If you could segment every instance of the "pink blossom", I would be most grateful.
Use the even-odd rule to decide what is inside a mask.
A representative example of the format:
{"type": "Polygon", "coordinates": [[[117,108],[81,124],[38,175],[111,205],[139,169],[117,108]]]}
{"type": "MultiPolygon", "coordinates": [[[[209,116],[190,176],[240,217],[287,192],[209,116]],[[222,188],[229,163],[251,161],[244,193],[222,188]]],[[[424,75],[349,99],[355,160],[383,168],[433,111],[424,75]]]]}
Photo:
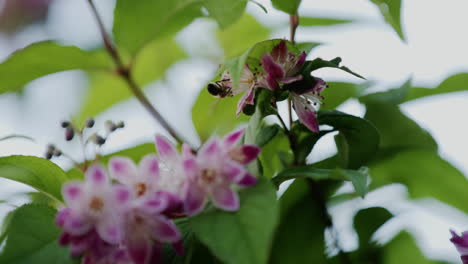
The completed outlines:
{"type": "Polygon", "coordinates": [[[286,41],[283,40],[274,47],[271,53],[264,54],[261,60],[262,66],[265,74],[259,80],[259,86],[275,91],[280,88],[280,84],[286,84],[301,80],[302,77],[299,72],[305,61],[306,55],[305,51],[298,55],[294,54],[293,52],[289,52],[287,48],[286,41]]]}
{"type": "Polygon", "coordinates": [[[319,127],[317,119],[317,115],[316,111],[318,105],[320,105],[323,98],[320,94],[328,85],[320,78],[315,78],[315,82],[312,88],[302,93],[291,92],[291,94],[294,108],[299,118],[300,122],[313,132],[319,132],[319,127]]]}
{"type": "Polygon", "coordinates": [[[238,103],[237,108],[236,114],[239,116],[246,104],[254,105],[254,96],[255,90],[258,86],[257,79],[256,75],[252,71],[246,64],[241,74],[238,86],[234,88],[232,83],[232,79],[230,75],[227,71],[223,73],[222,80],[220,81],[225,87],[229,89],[229,96],[234,96],[241,93],[245,93],[240,99],[238,103]]]}
{"type": "Polygon", "coordinates": [[[85,172],[85,182],[74,181],[66,183],[62,188],[62,194],[68,207],[61,209],[56,219],[57,224],[66,232],[76,236],[84,235],[94,229],[102,240],[110,244],[117,244],[121,242],[122,236],[122,230],[121,215],[130,198],[130,191],[122,185],[111,185],[105,169],[101,165],[94,164],[85,172]]]}
{"type": "Polygon", "coordinates": [[[202,210],[209,196],[215,207],[228,211],[236,211],[239,207],[239,198],[236,192],[232,189],[232,185],[247,187],[256,183],[256,178],[245,169],[244,165],[252,161],[258,156],[259,152],[258,147],[249,145],[235,146],[242,136],[243,131],[236,131],[221,139],[215,136],[202,146],[197,155],[189,158],[185,159],[184,166],[186,172],[190,180],[190,184],[185,201],[185,209],[187,214],[191,216],[197,214],[202,210]]]}
{"type": "Polygon", "coordinates": [[[457,235],[456,231],[450,230],[452,237],[450,240],[455,246],[457,250],[461,256],[462,261],[464,264],[468,264],[468,231],[463,232],[461,236],[457,235]]]}

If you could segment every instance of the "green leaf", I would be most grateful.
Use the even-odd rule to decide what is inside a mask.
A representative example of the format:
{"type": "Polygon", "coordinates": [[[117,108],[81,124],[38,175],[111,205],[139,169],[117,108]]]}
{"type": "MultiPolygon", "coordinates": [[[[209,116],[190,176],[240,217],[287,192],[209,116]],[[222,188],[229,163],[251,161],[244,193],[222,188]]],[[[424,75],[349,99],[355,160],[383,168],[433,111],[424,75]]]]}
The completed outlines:
{"type": "MultiPolygon", "coordinates": [[[[202,0],[176,0],[166,1],[144,0],[117,0],[114,15],[114,20],[113,33],[118,46],[123,48],[134,56],[147,44],[155,40],[171,36],[189,24],[196,18],[202,16],[201,9],[202,0]]],[[[162,50],[159,52],[163,53],[166,51],[162,50]]]]}
{"type": "Polygon", "coordinates": [[[212,96],[206,89],[202,89],[199,94],[192,108],[192,117],[193,123],[198,134],[202,141],[206,140],[215,133],[219,135],[222,135],[236,128],[239,124],[248,122],[248,116],[242,115],[238,117],[236,115],[236,110],[239,98],[242,95],[235,97],[227,97],[222,99],[212,96]]]}
{"type": "Polygon", "coordinates": [[[193,231],[203,244],[207,246],[215,256],[225,263],[238,264],[262,264],[267,262],[275,229],[278,221],[278,207],[276,201],[276,192],[272,185],[266,180],[261,180],[257,185],[245,190],[240,193],[240,209],[236,212],[227,212],[219,210],[211,210],[194,217],[189,221],[193,231]]]}
{"type": "Polygon", "coordinates": [[[51,41],[44,41],[31,44],[25,48],[16,51],[0,65],[0,93],[20,91],[24,85],[38,78],[46,75],[63,71],[79,69],[92,70],[98,70],[109,69],[113,66],[110,58],[105,54],[94,52],[85,51],[73,46],[63,46],[51,41]]]}
{"type": "Polygon", "coordinates": [[[297,166],[295,167],[288,168],[279,173],[276,177],[272,178],[272,182],[277,186],[278,186],[283,182],[287,180],[301,178],[306,178],[311,179],[315,181],[326,180],[351,181],[353,184],[357,193],[363,198],[367,192],[367,184],[368,174],[366,170],[362,170],[358,171],[354,170],[332,169],[322,169],[314,168],[311,166],[297,166]]]}
{"type": "Polygon", "coordinates": [[[247,4],[247,0],[204,0],[204,6],[207,10],[210,16],[214,18],[218,22],[219,26],[223,29],[237,21],[243,14],[245,10],[247,4]]]}
{"type": "Polygon", "coordinates": [[[360,97],[359,100],[363,103],[367,105],[372,104],[394,104],[394,105],[402,103],[405,99],[411,87],[411,79],[407,80],[401,87],[395,89],[391,89],[386,91],[368,94],[360,97]]]}
{"type": "Polygon", "coordinates": [[[417,123],[402,113],[398,106],[390,104],[372,104],[367,106],[365,118],[372,122],[377,128],[380,134],[380,149],[390,154],[401,150],[412,149],[422,149],[434,151],[437,151],[437,143],[429,133],[418,125],[417,123]]]}
{"type": "MultiPolygon", "coordinates": [[[[163,77],[166,71],[176,62],[186,57],[184,52],[175,41],[174,39],[166,38],[151,42],[142,50],[135,59],[132,71],[133,76],[137,84],[141,87],[163,77]]],[[[131,97],[132,95],[127,83],[118,75],[114,72],[110,71],[105,71],[101,72],[89,72],[90,83],[90,87],[80,114],[78,120],[83,121],[91,116],[96,116],[115,104],[131,97]]]]}
{"type": "Polygon", "coordinates": [[[371,0],[379,9],[386,22],[391,26],[402,40],[405,41],[405,37],[402,30],[401,23],[401,0],[371,0]]]}
{"type": "Polygon", "coordinates": [[[332,110],[339,106],[347,100],[351,98],[356,98],[360,96],[363,91],[367,88],[367,84],[362,85],[349,83],[335,82],[327,82],[328,88],[324,90],[321,94],[324,98],[323,103],[320,107],[321,110],[332,110]]]}
{"type": "Polygon", "coordinates": [[[304,52],[308,54],[315,48],[321,45],[323,43],[311,42],[299,42],[301,43],[296,43],[296,46],[299,50],[304,52]]]}
{"type": "Polygon", "coordinates": [[[301,16],[299,19],[299,25],[302,26],[331,26],[336,25],[345,24],[353,22],[352,20],[333,18],[319,17],[311,17],[301,16]]]}
{"type": "Polygon", "coordinates": [[[61,187],[64,182],[68,181],[68,177],[62,169],[50,161],[45,159],[31,156],[9,156],[0,158],[0,177],[23,183],[32,187],[43,193],[44,193],[60,201],[62,200],[61,191],[61,187]]]}
{"type": "Polygon", "coordinates": [[[45,205],[39,205],[29,204],[21,207],[14,211],[11,221],[7,231],[7,237],[5,247],[0,256],[0,263],[7,264],[18,264],[41,263],[59,264],[74,263],[69,256],[68,249],[59,247],[58,242],[58,237],[60,233],[60,229],[54,224],[54,220],[56,212],[53,208],[45,205]]]}
{"type": "Polygon", "coordinates": [[[366,250],[370,246],[376,245],[372,243],[371,239],[374,233],[391,218],[394,216],[386,209],[381,207],[371,207],[359,211],[354,218],[354,227],[359,237],[359,250],[366,250]]]}
{"type": "Polygon", "coordinates": [[[272,2],[273,6],[277,9],[285,12],[291,15],[293,15],[297,14],[298,9],[301,2],[301,0],[272,0],[272,2]]]}
{"type": "Polygon", "coordinates": [[[325,254],[325,244],[324,233],[326,225],[320,216],[323,212],[317,206],[307,182],[303,179],[295,180],[280,199],[281,211],[281,217],[280,224],[276,233],[270,259],[270,263],[274,264],[293,263],[328,263],[325,254]]]}
{"type": "Polygon", "coordinates": [[[374,155],[378,149],[379,143],[379,133],[372,123],[364,119],[354,116],[345,114],[338,111],[319,111],[318,118],[319,124],[324,125],[329,125],[340,131],[346,140],[348,153],[343,153],[348,157],[347,162],[348,160],[347,168],[353,169],[357,169],[365,164],[374,157],[374,155]]]}
{"type": "Polygon", "coordinates": [[[403,101],[408,101],[417,99],[429,96],[442,94],[463,91],[467,91],[468,89],[467,82],[468,84],[468,73],[461,73],[449,77],[446,79],[435,88],[429,88],[413,87],[409,90],[408,94],[403,101]]]}
{"type": "Polygon", "coordinates": [[[217,33],[217,36],[224,51],[225,57],[230,58],[235,56],[239,56],[256,43],[264,40],[268,38],[271,32],[271,30],[261,24],[252,16],[246,13],[235,23],[224,30],[217,33]]]}
{"type": "Polygon", "coordinates": [[[425,257],[421,250],[416,243],[415,239],[407,232],[400,232],[392,241],[383,248],[382,253],[382,258],[381,263],[386,264],[400,264],[403,258],[406,263],[429,264],[442,264],[443,262],[434,261],[429,259],[425,257]]]}
{"type": "MultiPolygon", "coordinates": [[[[263,171],[263,175],[268,178],[271,178],[281,171],[293,161],[293,156],[290,150],[290,144],[288,138],[282,130],[276,134],[276,136],[264,146],[263,145],[262,150],[259,156],[263,171]],[[284,164],[285,161],[288,164],[284,164]]],[[[257,138],[260,136],[263,130],[260,130],[257,138]]]]}
{"type": "Polygon", "coordinates": [[[256,140],[259,130],[261,126],[261,122],[264,117],[277,113],[277,110],[271,106],[271,100],[272,92],[266,89],[257,89],[255,98],[256,102],[255,113],[250,117],[249,124],[246,130],[245,135],[244,144],[256,144],[256,140]]]}
{"type": "Polygon", "coordinates": [[[258,133],[255,141],[257,146],[259,147],[263,147],[264,146],[268,143],[280,132],[281,128],[279,125],[275,124],[271,125],[263,125],[258,133]]]}
{"type": "Polygon", "coordinates": [[[401,183],[407,186],[409,193],[412,198],[425,198],[432,197],[457,208],[467,213],[468,211],[468,205],[465,201],[466,193],[468,186],[468,181],[463,174],[449,163],[432,151],[416,150],[412,151],[400,152],[392,157],[370,166],[370,173],[373,179],[370,187],[374,188],[392,183],[401,183]]]}
{"type": "Polygon", "coordinates": [[[304,64],[302,72],[307,75],[314,71],[318,69],[325,68],[334,68],[342,70],[359,78],[364,79],[366,79],[364,77],[350,70],[348,67],[344,66],[340,66],[340,64],[342,60],[339,56],[329,61],[321,59],[322,58],[317,58],[311,61],[306,61],[304,64]]]}

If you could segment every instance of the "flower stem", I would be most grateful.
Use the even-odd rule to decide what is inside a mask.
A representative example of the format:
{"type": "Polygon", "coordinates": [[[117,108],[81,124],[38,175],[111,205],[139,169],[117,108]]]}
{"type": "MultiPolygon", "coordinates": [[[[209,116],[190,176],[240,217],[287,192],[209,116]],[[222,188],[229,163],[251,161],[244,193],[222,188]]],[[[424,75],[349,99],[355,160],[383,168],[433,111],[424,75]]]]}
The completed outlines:
{"type": "Polygon", "coordinates": [[[180,136],[169,124],[162,116],[152,104],[140,88],[135,81],[132,76],[130,67],[125,66],[117,49],[111,40],[105,29],[101,18],[94,4],[93,0],[87,0],[91,8],[94,17],[97,22],[101,36],[103,40],[105,48],[113,60],[117,68],[117,73],[124,79],[128,86],[131,91],[137,99],[143,106],[162,127],[180,144],[184,142],[180,136]]]}

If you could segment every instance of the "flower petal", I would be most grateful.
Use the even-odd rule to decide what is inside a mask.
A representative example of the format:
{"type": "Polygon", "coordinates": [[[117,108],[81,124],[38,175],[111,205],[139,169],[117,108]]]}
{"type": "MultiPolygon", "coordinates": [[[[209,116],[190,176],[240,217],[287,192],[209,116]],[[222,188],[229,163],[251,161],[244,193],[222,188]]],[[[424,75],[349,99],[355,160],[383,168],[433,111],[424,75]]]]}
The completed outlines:
{"type": "Polygon", "coordinates": [[[85,177],[86,183],[92,186],[93,189],[98,189],[108,184],[109,180],[105,169],[102,165],[96,164],[94,164],[86,170],[85,177]]]}
{"type": "Polygon", "coordinates": [[[191,148],[187,143],[183,143],[182,146],[182,156],[183,158],[187,158],[194,157],[194,155],[191,148]]]}
{"type": "Polygon", "coordinates": [[[142,158],[142,159],[139,164],[138,168],[140,176],[144,177],[148,183],[156,180],[159,178],[159,165],[158,158],[157,156],[153,154],[149,154],[142,158]]]}
{"type": "Polygon", "coordinates": [[[152,254],[152,244],[150,240],[144,237],[137,236],[130,234],[129,233],[128,239],[126,239],[125,243],[128,249],[128,253],[130,257],[134,264],[148,264],[152,254]]]}
{"type": "Polygon", "coordinates": [[[130,201],[131,195],[131,191],[126,186],[122,185],[118,184],[120,185],[116,185],[112,188],[114,199],[113,201],[115,206],[119,207],[123,208],[122,207],[130,201]]]}
{"type": "Polygon", "coordinates": [[[241,165],[235,162],[230,161],[226,161],[223,165],[223,175],[225,179],[226,180],[230,183],[236,183],[241,180],[246,171],[245,168],[241,165]]]}
{"type": "Polygon", "coordinates": [[[214,206],[227,211],[237,211],[239,208],[239,198],[236,192],[233,191],[229,186],[225,185],[220,185],[212,189],[212,193],[211,193],[214,206]]]}
{"type": "Polygon", "coordinates": [[[246,104],[254,105],[254,86],[252,86],[241,98],[239,101],[237,106],[236,115],[239,116],[246,104]]]}
{"type": "Polygon", "coordinates": [[[187,191],[186,198],[184,202],[184,209],[189,216],[193,216],[197,214],[203,210],[205,202],[206,202],[206,195],[203,189],[202,189],[197,185],[195,183],[191,183],[187,189],[187,191]]]}
{"type": "Polygon", "coordinates": [[[243,145],[231,149],[229,152],[229,155],[231,159],[241,164],[247,164],[251,162],[257,158],[261,150],[258,146],[252,145],[243,145]]]}
{"type": "Polygon", "coordinates": [[[67,204],[73,207],[78,204],[83,197],[84,194],[83,183],[78,181],[73,181],[63,184],[62,189],[62,195],[66,204],[67,204]]]}
{"type": "Polygon", "coordinates": [[[249,187],[255,185],[258,181],[258,179],[254,176],[251,174],[247,172],[241,179],[237,184],[238,186],[243,187],[249,187]]]}
{"type": "Polygon", "coordinates": [[[191,158],[184,160],[183,164],[184,168],[184,171],[188,179],[193,180],[197,177],[199,169],[197,162],[198,161],[194,158],[191,158]]]}
{"type": "Polygon", "coordinates": [[[239,130],[238,130],[231,132],[223,138],[224,147],[230,149],[230,148],[238,143],[244,134],[245,130],[246,129],[241,129],[239,130]]]}
{"type": "Polygon", "coordinates": [[[301,123],[305,125],[308,129],[314,132],[319,132],[319,128],[316,113],[312,106],[308,105],[307,103],[302,101],[299,97],[300,96],[293,96],[293,98],[294,108],[296,112],[301,123]]]}
{"type": "Polygon", "coordinates": [[[285,73],[283,69],[280,64],[276,63],[273,58],[270,54],[264,54],[261,60],[262,61],[262,65],[266,73],[276,79],[280,79],[284,77],[285,73]]]}
{"type": "Polygon", "coordinates": [[[135,164],[130,158],[117,156],[116,157],[112,157],[109,161],[109,166],[108,164],[110,175],[111,177],[119,181],[124,184],[128,185],[135,181],[138,176],[138,172],[137,168],[135,164]]]}
{"type": "Polygon", "coordinates": [[[160,217],[155,221],[154,222],[154,227],[152,231],[152,235],[154,239],[158,241],[163,242],[173,243],[178,241],[181,240],[182,236],[177,227],[171,220],[165,219],[164,217],[160,217]]]}
{"type": "Polygon", "coordinates": [[[304,78],[300,75],[295,77],[290,77],[282,78],[280,81],[281,83],[286,84],[292,83],[298,81],[302,80],[304,78]]]}
{"type": "Polygon", "coordinates": [[[157,135],[155,140],[156,146],[158,153],[162,159],[167,160],[169,160],[177,158],[178,154],[177,150],[176,149],[170,141],[169,141],[165,138],[161,136],[157,135]]]}
{"type": "Polygon", "coordinates": [[[96,224],[96,230],[101,238],[103,240],[111,244],[117,244],[121,241],[122,237],[122,229],[120,225],[118,224],[119,218],[114,215],[108,215],[108,216],[101,218],[96,224]]]}
{"type": "Polygon", "coordinates": [[[64,222],[63,227],[64,230],[69,233],[73,235],[77,235],[77,236],[86,234],[92,228],[92,224],[89,220],[82,216],[74,212],[71,212],[71,213],[64,222]]]}
{"type": "Polygon", "coordinates": [[[198,153],[198,157],[203,160],[208,162],[212,162],[220,158],[222,149],[220,140],[216,137],[213,137],[205,143],[200,149],[198,153]]]}
{"type": "Polygon", "coordinates": [[[283,40],[281,40],[279,44],[276,45],[273,49],[271,53],[272,56],[275,61],[284,62],[287,56],[287,46],[285,41],[283,40]]]}

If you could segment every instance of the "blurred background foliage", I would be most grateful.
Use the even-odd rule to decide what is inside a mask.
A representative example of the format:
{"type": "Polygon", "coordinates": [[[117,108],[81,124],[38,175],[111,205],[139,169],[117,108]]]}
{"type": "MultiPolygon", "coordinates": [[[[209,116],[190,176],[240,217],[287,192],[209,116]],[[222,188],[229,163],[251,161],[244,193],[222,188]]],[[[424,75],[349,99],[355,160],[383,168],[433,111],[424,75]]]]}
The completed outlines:
{"type": "MultiPolygon", "coordinates": [[[[355,8],[364,10],[347,13],[354,5],[334,1],[335,5],[326,12],[315,11],[315,6],[328,6],[321,1],[303,0],[299,8],[300,22],[297,34],[298,41],[315,43],[308,58],[341,56],[350,67],[369,80],[364,81],[343,77],[342,72],[320,71],[330,87],[324,93],[325,98],[322,110],[336,109],[365,118],[375,126],[381,136],[378,150],[368,163],[370,178],[370,194],[364,199],[356,196],[347,185],[330,187],[329,206],[342,243],[354,263],[455,263],[458,257],[448,240],[449,234],[432,233],[432,228],[445,229],[450,225],[468,227],[466,222],[468,182],[464,174],[448,161],[438,145],[445,142],[435,138],[408,111],[406,106],[412,103],[423,104],[440,95],[448,106],[454,94],[468,89],[468,73],[446,71],[441,81],[418,81],[418,70],[404,58],[401,47],[418,41],[405,28],[405,17],[422,15],[411,11],[403,12],[408,1],[394,0],[356,0],[355,8]],[[401,67],[406,73],[397,77],[386,69],[401,67]],[[354,47],[367,42],[372,42],[374,51],[354,47]],[[372,39],[382,37],[390,42],[387,47],[372,39]],[[327,39],[327,35],[340,35],[343,30],[347,36],[327,39]],[[350,38],[350,49],[344,49],[346,38],[350,38]],[[366,69],[382,69],[378,75],[366,69]],[[389,78],[381,81],[380,75],[388,74],[389,78]],[[429,214],[438,221],[426,221],[429,214]],[[376,29],[369,31],[369,25],[377,24],[376,29]],[[363,64],[376,63],[366,68],[359,65],[363,64]],[[435,223],[445,223],[441,227],[434,227],[435,223]],[[387,55],[398,57],[393,62],[387,55]],[[382,58],[371,57],[381,54],[382,58]]],[[[126,131],[116,135],[102,152],[128,155],[136,160],[155,149],[150,143],[154,133],[161,130],[135,101],[125,84],[115,72],[112,62],[102,47],[93,21],[84,1],[18,0],[2,0],[0,16],[1,46],[5,47],[0,68],[1,134],[27,134],[33,136],[38,144],[32,146],[27,142],[0,142],[4,149],[1,155],[18,154],[40,155],[47,141],[62,144],[64,150],[80,159],[77,143],[65,147],[57,121],[71,117],[79,123],[94,115],[100,121],[119,118],[127,122],[126,131]]],[[[225,60],[239,55],[256,43],[271,38],[288,38],[288,17],[274,8],[293,14],[301,1],[193,0],[155,1],[145,0],[110,0],[97,3],[126,64],[132,65],[136,82],[143,87],[155,105],[192,143],[197,144],[215,133],[222,134],[246,123],[248,118],[245,114],[236,119],[235,110],[238,98],[219,99],[211,96],[204,88],[209,81],[218,78],[217,69],[225,60]]],[[[284,193],[280,199],[281,213],[271,256],[260,256],[274,263],[339,263],[340,256],[329,243],[334,235],[323,231],[327,224],[309,207],[313,201],[301,181],[297,180],[286,189],[285,184],[280,190],[284,193]]],[[[265,144],[260,158],[265,173],[271,177],[283,169],[288,147],[284,134],[266,125],[276,122],[267,118],[264,132],[272,133],[272,140],[265,144]]],[[[316,149],[307,155],[307,161],[328,169],[357,167],[351,163],[339,161],[343,148],[336,132],[320,140],[316,149]]],[[[5,180],[4,185],[14,187],[2,197],[4,218],[0,241],[4,241],[7,230],[16,230],[20,225],[12,219],[21,217],[7,214],[13,205],[29,200],[47,204],[55,201],[5,180]]],[[[12,179],[25,171],[19,166],[12,169],[9,159],[0,161],[0,176],[12,179]]],[[[455,123],[464,123],[463,115],[441,108],[443,118],[455,123]]],[[[437,65],[439,56],[425,52],[422,63],[437,65]]],[[[0,260],[10,260],[19,253],[6,246],[0,260]]],[[[443,139],[457,141],[466,146],[466,139],[454,132],[443,139]]],[[[429,111],[427,122],[441,122],[429,111]]],[[[67,170],[71,163],[58,159],[58,164],[67,170]]],[[[457,39],[445,39],[449,44],[441,49],[448,50],[457,39]]],[[[27,216],[35,212],[25,207],[21,213],[27,216]]],[[[468,162],[463,153],[454,153],[462,161],[468,162]]],[[[71,169],[68,178],[80,177],[71,169]]],[[[186,241],[203,248],[196,239],[186,241]]],[[[38,217],[51,218],[50,212],[38,217]]],[[[434,28],[430,35],[439,38],[434,28]]],[[[282,115],[286,107],[279,105],[282,115]]],[[[453,6],[463,5],[453,0],[453,6]]],[[[351,145],[351,151],[361,151],[351,145]]],[[[417,10],[424,14],[425,7],[417,10]]]]}

